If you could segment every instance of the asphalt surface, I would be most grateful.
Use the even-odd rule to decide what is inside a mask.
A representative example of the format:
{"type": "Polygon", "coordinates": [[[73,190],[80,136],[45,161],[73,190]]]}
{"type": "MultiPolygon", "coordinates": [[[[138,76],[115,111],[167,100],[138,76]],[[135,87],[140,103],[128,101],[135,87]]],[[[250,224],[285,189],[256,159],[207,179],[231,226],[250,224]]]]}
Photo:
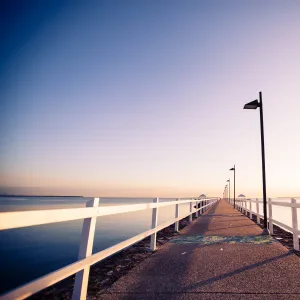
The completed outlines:
{"type": "Polygon", "coordinates": [[[181,231],[179,236],[163,246],[133,269],[126,275],[118,280],[106,293],[99,296],[99,300],[109,300],[161,299],[174,300],[207,299],[211,300],[218,299],[226,300],[231,299],[291,299],[300,299],[300,259],[271,237],[261,235],[262,229],[238,211],[233,209],[227,202],[221,200],[218,204],[181,231]]]}

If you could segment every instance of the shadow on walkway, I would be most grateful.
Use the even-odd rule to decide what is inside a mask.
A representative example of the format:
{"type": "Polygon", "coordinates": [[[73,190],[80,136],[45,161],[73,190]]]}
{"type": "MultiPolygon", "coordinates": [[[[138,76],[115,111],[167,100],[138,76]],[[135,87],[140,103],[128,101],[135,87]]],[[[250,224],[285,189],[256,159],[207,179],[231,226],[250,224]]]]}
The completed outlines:
{"type": "Polygon", "coordinates": [[[250,220],[234,209],[226,201],[221,201],[190,225],[184,228],[177,239],[191,239],[198,234],[207,238],[213,233],[226,241],[236,235],[241,242],[233,243],[228,242],[212,243],[205,245],[197,243],[167,243],[147,259],[133,269],[125,276],[120,279],[104,294],[97,299],[125,300],[146,299],[172,300],[187,299],[278,299],[300,299],[300,259],[289,251],[279,243],[262,244],[248,243],[242,242],[253,235],[253,239],[259,239],[261,229],[250,220]],[[234,226],[229,225],[234,222],[234,226]]]}

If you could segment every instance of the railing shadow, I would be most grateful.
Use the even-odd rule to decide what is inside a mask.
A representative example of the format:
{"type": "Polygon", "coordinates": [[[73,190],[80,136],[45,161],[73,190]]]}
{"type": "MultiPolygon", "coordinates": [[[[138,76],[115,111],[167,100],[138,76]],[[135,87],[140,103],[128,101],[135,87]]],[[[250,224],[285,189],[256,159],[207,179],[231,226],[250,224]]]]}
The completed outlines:
{"type": "Polygon", "coordinates": [[[246,266],[240,268],[231,272],[226,273],[218,276],[212,277],[206,280],[195,283],[183,289],[183,292],[185,292],[214,283],[215,282],[241,273],[267,264],[281,259],[289,256],[294,254],[291,252],[287,252],[287,253],[266,259],[260,262],[259,262],[246,266]]]}
{"type": "MultiPolygon", "coordinates": [[[[191,263],[192,257],[192,251],[190,255],[186,255],[184,261],[181,265],[185,265],[185,270],[179,268],[176,272],[176,283],[175,281],[176,290],[172,289],[170,284],[170,288],[160,291],[154,288],[148,288],[152,286],[149,283],[150,280],[156,281],[156,279],[150,278],[146,276],[142,279],[134,281],[136,282],[129,286],[126,291],[119,291],[115,293],[118,294],[118,299],[126,300],[151,299],[155,299],[174,300],[181,299],[181,294],[196,293],[206,293],[206,290],[202,291],[194,291],[197,289],[207,286],[224,279],[229,278],[247,271],[254,269],[293,255],[291,252],[286,253],[273,257],[248,265],[227,273],[212,277],[208,279],[194,283],[190,285],[180,289],[180,282],[184,281],[186,276],[187,266],[191,263]],[[146,287],[144,291],[141,287],[146,287]]],[[[153,269],[149,270],[147,273],[155,277],[155,266],[153,266],[153,269]]],[[[235,292],[232,292],[232,294],[241,294],[240,290],[235,292]]],[[[166,280],[166,278],[162,278],[162,280],[166,280]]],[[[208,292],[213,293],[212,290],[208,292]]],[[[161,274],[157,274],[158,277],[161,274]]],[[[166,283],[162,283],[162,285],[166,283]]],[[[201,297],[200,295],[197,297],[201,297]]]]}

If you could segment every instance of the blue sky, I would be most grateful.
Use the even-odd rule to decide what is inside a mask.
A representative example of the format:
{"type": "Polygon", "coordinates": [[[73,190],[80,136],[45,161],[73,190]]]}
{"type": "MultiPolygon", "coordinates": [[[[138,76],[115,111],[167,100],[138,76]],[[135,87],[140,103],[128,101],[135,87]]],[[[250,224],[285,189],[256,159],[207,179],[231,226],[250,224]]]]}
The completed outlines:
{"type": "Polygon", "coordinates": [[[192,196],[202,193],[221,196],[227,179],[233,175],[228,171],[235,163],[237,171],[237,192],[250,196],[261,196],[261,175],[259,117],[259,111],[243,111],[244,104],[257,98],[259,90],[263,92],[265,119],[265,132],[268,196],[299,196],[300,144],[299,140],[300,24],[300,1],[49,1],[16,1],[2,4],[2,42],[0,68],[0,129],[1,191],[35,194],[77,194],[91,196],[192,196]]]}

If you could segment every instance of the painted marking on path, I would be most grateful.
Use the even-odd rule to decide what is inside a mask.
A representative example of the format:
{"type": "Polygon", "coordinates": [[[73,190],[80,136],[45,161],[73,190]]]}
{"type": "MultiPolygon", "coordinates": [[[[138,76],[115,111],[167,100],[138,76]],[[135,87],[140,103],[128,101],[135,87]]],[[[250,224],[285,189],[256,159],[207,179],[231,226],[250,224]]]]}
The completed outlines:
{"type": "Polygon", "coordinates": [[[232,244],[241,243],[263,245],[275,243],[279,243],[277,241],[270,236],[265,235],[257,236],[234,236],[230,237],[222,236],[200,236],[196,235],[198,236],[187,236],[176,238],[170,241],[171,243],[180,244],[195,244],[195,243],[204,245],[220,243],[227,243],[232,244]]]}

